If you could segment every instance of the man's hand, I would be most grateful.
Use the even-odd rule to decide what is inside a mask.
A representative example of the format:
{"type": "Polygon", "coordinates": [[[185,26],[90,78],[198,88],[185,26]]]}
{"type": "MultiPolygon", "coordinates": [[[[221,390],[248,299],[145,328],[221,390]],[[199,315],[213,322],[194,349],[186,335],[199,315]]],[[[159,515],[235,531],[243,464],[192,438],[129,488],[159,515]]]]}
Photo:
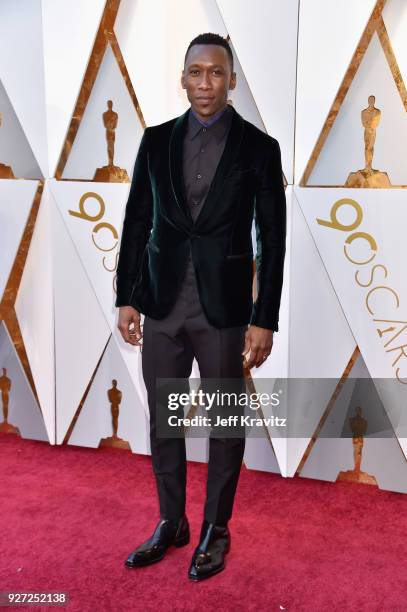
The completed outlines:
{"type": "Polygon", "coordinates": [[[245,334],[245,346],[242,355],[246,355],[250,351],[249,357],[246,357],[246,365],[250,368],[254,366],[258,367],[264,363],[271,351],[273,343],[273,330],[259,327],[251,324],[245,334]]]}
{"type": "Polygon", "coordinates": [[[126,343],[129,343],[135,346],[141,346],[140,341],[142,334],[140,326],[140,312],[131,306],[121,306],[119,310],[118,327],[123,338],[126,343]],[[133,324],[132,328],[129,327],[133,324]]]}

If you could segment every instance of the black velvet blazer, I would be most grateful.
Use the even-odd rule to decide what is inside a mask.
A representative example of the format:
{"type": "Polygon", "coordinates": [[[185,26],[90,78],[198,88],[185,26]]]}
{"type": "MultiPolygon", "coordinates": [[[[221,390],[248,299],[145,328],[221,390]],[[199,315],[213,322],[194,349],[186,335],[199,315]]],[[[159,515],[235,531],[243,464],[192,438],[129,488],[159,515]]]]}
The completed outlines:
{"type": "Polygon", "coordinates": [[[286,244],[286,202],[279,143],[246,120],[233,108],[233,116],[225,147],[207,196],[195,224],[186,201],[182,169],[182,144],[189,108],[183,115],[162,124],[146,128],[138,151],[124,218],[117,270],[117,292],[115,306],[131,305],[142,313],[156,319],[164,318],[169,313],[177,298],[186,270],[190,245],[202,307],[210,323],[218,328],[252,324],[277,331],[286,244]],[[256,256],[258,297],[252,304],[253,258],[251,231],[254,217],[258,244],[256,256]]]}

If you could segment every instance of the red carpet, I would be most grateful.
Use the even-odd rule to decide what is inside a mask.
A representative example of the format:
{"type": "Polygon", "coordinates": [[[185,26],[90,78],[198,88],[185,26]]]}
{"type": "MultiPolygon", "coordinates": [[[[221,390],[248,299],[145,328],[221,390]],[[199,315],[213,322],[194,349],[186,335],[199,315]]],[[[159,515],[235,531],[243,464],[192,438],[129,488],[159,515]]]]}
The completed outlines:
{"type": "MultiPolygon", "coordinates": [[[[407,589],[407,497],[401,494],[381,491],[366,485],[334,484],[298,478],[284,479],[277,475],[243,469],[235,505],[235,513],[231,522],[232,544],[225,571],[203,583],[189,583],[186,574],[201,523],[206,465],[189,462],[188,511],[193,537],[189,546],[179,549],[172,548],[164,560],[150,567],[134,570],[124,567],[123,563],[129,552],[151,533],[158,519],[155,488],[149,458],[114,449],[95,450],[78,447],[53,447],[41,442],[22,440],[2,434],[0,439],[2,496],[1,513],[2,531],[0,565],[0,591],[13,590],[33,591],[60,590],[69,592],[71,600],[67,610],[82,612],[153,610],[186,611],[220,610],[224,611],[362,611],[405,610],[407,589]]],[[[24,606],[18,610],[47,610],[56,608],[24,606]]]]}

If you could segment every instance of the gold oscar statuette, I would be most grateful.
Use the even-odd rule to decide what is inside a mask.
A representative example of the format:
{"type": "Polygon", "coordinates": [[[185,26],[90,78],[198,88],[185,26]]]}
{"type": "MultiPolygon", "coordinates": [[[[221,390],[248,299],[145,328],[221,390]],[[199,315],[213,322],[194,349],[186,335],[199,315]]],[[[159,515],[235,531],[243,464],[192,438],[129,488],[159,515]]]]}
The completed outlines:
{"type": "MultiPolygon", "coordinates": [[[[3,179],[14,179],[15,177],[14,175],[11,167],[4,164],[0,162],[0,178],[3,179]]],[[[2,124],[2,115],[0,112],[0,128],[2,124]]]]}
{"type": "Polygon", "coordinates": [[[2,367],[3,373],[0,377],[0,389],[2,400],[3,416],[3,420],[0,424],[0,433],[6,433],[11,434],[20,435],[19,429],[8,423],[8,416],[9,398],[11,386],[11,379],[7,375],[7,371],[5,367],[2,367]]]}
{"type": "Polygon", "coordinates": [[[374,476],[369,475],[365,472],[361,471],[362,452],[364,441],[364,435],[367,429],[367,420],[362,415],[361,407],[356,407],[356,416],[350,418],[349,421],[353,435],[352,440],[353,444],[354,470],[341,471],[337,477],[337,481],[354,482],[373,485],[377,486],[377,482],[374,476]]]}
{"type": "Polygon", "coordinates": [[[100,182],[129,182],[129,178],[126,170],[114,165],[113,161],[114,157],[115,129],[116,130],[118,122],[118,114],[113,109],[113,103],[111,99],[107,101],[108,110],[103,113],[103,122],[106,129],[106,134],[108,158],[108,165],[101,168],[97,168],[93,180],[100,182]]]}
{"type": "Polygon", "coordinates": [[[361,119],[364,130],[365,156],[365,168],[357,171],[350,173],[345,184],[346,187],[361,188],[383,188],[391,186],[390,180],[386,172],[382,172],[372,168],[372,164],[374,151],[374,145],[376,137],[376,130],[379,124],[381,117],[381,111],[374,106],[375,102],[375,95],[370,95],[368,99],[368,107],[361,111],[361,119]]]}
{"type": "Polygon", "coordinates": [[[117,436],[119,413],[119,408],[122,398],[122,392],[117,387],[117,379],[112,379],[112,387],[107,392],[109,403],[110,401],[112,420],[112,427],[113,435],[102,439],[99,444],[99,447],[110,447],[131,450],[128,442],[122,439],[117,436]]]}

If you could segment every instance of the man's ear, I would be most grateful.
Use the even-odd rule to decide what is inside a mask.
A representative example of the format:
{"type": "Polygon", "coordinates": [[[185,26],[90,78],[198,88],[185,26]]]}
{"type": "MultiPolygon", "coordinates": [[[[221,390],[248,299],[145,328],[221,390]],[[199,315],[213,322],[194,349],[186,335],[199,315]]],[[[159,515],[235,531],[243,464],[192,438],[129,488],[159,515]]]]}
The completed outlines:
{"type": "Polygon", "coordinates": [[[235,89],[236,85],[236,72],[232,72],[229,84],[229,90],[231,90],[235,89]]]}
{"type": "Polygon", "coordinates": [[[181,85],[183,89],[186,89],[185,80],[185,75],[184,70],[182,70],[181,79],[181,85]]]}

